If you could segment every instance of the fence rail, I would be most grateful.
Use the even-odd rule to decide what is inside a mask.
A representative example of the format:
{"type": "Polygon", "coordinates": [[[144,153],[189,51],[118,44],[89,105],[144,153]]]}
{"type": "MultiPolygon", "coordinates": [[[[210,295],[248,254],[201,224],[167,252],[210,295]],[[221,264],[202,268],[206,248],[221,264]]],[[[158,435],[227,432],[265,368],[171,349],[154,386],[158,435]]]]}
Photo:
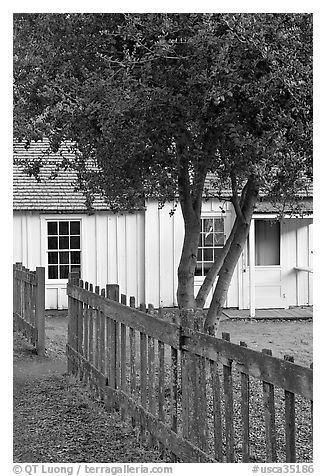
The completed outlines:
{"type": "Polygon", "coordinates": [[[132,296],[127,307],[127,297],[123,295],[119,304],[119,289],[117,285],[108,285],[102,290],[78,279],[72,272],[67,288],[69,307],[69,322],[67,351],[69,371],[90,384],[104,400],[107,407],[119,409],[123,418],[130,418],[132,425],[140,427],[140,439],[169,450],[177,461],[190,462],[279,461],[294,462],[298,459],[296,444],[296,432],[300,430],[300,439],[305,438],[305,446],[312,441],[312,369],[296,365],[289,356],[283,360],[273,357],[269,349],[259,352],[249,349],[244,342],[239,345],[231,343],[229,334],[223,334],[221,339],[205,334],[196,313],[183,312],[177,317],[167,320],[154,315],[151,305],[147,313],[143,304],[141,310],[135,309],[135,301],[132,296]],[[258,458],[253,441],[258,438],[257,428],[265,428],[258,445],[264,449],[264,455],[258,458]],[[296,405],[300,405],[300,417],[304,412],[304,420],[300,422],[296,416],[296,405]]]}
{"type": "Polygon", "coordinates": [[[44,355],[45,351],[45,316],[44,312],[45,306],[45,271],[43,267],[37,267],[35,272],[23,267],[21,262],[13,264],[13,313],[15,329],[23,333],[23,334],[32,345],[34,345],[36,350],[39,355],[44,355]]]}

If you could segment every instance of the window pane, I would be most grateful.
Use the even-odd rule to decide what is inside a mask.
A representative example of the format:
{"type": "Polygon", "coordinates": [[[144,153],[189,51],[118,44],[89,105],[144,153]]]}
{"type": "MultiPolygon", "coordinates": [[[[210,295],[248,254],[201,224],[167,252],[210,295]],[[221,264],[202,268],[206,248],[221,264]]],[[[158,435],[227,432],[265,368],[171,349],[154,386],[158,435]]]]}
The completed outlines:
{"type": "Polygon", "coordinates": [[[74,222],[70,222],[70,234],[73,235],[80,235],[80,222],[78,221],[72,221],[74,222]]]}
{"type": "Polygon", "coordinates": [[[75,251],[71,252],[71,264],[80,264],[80,252],[78,251],[75,251]]]}
{"type": "Polygon", "coordinates": [[[48,235],[55,235],[59,234],[57,232],[57,222],[48,222],[47,226],[48,228],[48,235]]]}
{"type": "Polygon", "coordinates": [[[58,266],[54,266],[50,265],[52,266],[48,266],[48,279],[58,279],[58,266]]]}
{"type": "Polygon", "coordinates": [[[70,237],[70,248],[73,249],[79,249],[80,247],[80,237],[78,236],[74,236],[70,237]]]}
{"type": "Polygon", "coordinates": [[[58,262],[58,253],[56,252],[49,252],[48,255],[48,264],[57,264],[58,262]]]}
{"type": "Polygon", "coordinates": [[[203,250],[204,254],[204,261],[213,261],[213,250],[212,248],[208,248],[203,250]]]}
{"type": "Polygon", "coordinates": [[[71,273],[72,271],[76,271],[80,272],[80,266],[78,265],[72,265],[71,268],[71,273]]]}
{"type": "Polygon", "coordinates": [[[213,236],[214,236],[212,232],[210,233],[206,233],[204,236],[204,246],[213,246],[213,236]]]}
{"type": "Polygon", "coordinates": [[[68,251],[66,252],[60,252],[59,255],[60,260],[60,264],[69,264],[69,253],[68,251]]]}
{"type": "Polygon", "coordinates": [[[213,230],[213,219],[204,219],[203,222],[203,230],[205,233],[212,232],[213,230]]]}
{"type": "Polygon", "coordinates": [[[195,271],[195,275],[198,276],[202,276],[202,263],[197,263],[195,271]]]}
{"type": "Polygon", "coordinates": [[[68,235],[69,233],[69,222],[59,222],[59,235],[68,235]]]}
{"type": "Polygon", "coordinates": [[[224,219],[222,218],[216,218],[218,219],[214,219],[214,231],[219,232],[225,233],[224,232],[224,219]]]}
{"type": "Polygon", "coordinates": [[[224,246],[224,234],[220,233],[215,233],[214,236],[214,246],[224,246]]]}
{"type": "Polygon", "coordinates": [[[214,261],[216,260],[221,253],[223,248],[215,248],[214,251],[214,261]]]}
{"type": "Polygon", "coordinates": [[[204,275],[205,277],[207,273],[212,265],[212,263],[204,263],[203,268],[204,268],[203,273],[204,271],[204,275]]]}
{"type": "Polygon", "coordinates": [[[255,220],[255,262],[256,266],[261,266],[280,265],[280,224],[278,221],[266,220],[255,220]]]}
{"type": "Polygon", "coordinates": [[[59,240],[59,248],[62,249],[69,249],[69,237],[63,236],[62,238],[60,235],[59,240]]]}
{"type": "Polygon", "coordinates": [[[57,249],[58,247],[58,238],[56,237],[48,237],[48,249],[57,249]]]}
{"type": "Polygon", "coordinates": [[[197,256],[197,261],[202,261],[203,257],[202,259],[202,249],[198,249],[197,256]]]}
{"type": "Polygon", "coordinates": [[[60,279],[66,279],[68,278],[69,270],[69,265],[61,265],[60,268],[60,279]]]}

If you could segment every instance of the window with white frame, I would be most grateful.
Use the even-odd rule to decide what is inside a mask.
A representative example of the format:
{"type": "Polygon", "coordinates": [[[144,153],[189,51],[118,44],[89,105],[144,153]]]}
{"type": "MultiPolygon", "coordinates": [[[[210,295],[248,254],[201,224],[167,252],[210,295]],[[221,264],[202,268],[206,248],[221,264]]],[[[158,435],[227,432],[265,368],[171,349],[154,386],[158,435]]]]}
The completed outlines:
{"type": "Polygon", "coordinates": [[[213,263],[223,248],[225,243],[224,218],[222,217],[206,217],[201,219],[201,228],[197,259],[197,263],[195,275],[198,276],[205,276],[213,263]]]}
{"type": "Polygon", "coordinates": [[[48,279],[67,279],[69,273],[73,270],[80,270],[81,260],[80,235],[80,221],[74,220],[52,220],[47,222],[47,252],[48,274],[48,279]]]}

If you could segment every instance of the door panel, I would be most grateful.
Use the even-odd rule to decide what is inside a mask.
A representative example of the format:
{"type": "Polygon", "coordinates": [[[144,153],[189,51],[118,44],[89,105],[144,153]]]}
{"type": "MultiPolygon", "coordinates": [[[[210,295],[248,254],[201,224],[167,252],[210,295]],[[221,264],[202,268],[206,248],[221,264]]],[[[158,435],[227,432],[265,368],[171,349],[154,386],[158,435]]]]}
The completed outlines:
{"type": "Polygon", "coordinates": [[[284,300],[282,294],[282,290],[281,267],[271,267],[255,266],[255,300],[257,309],[268,308],[284,308],[284,300]]]}

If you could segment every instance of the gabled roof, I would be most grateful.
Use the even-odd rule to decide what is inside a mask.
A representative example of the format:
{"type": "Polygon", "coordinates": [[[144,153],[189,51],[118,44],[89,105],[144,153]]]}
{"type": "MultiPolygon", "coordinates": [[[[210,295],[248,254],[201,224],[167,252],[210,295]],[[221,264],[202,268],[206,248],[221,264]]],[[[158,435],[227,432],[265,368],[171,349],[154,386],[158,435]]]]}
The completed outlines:
{"type": "MultiPolygon", "coordinates": [[[[73,154],[68,145],[63,145],[57,153],[50,152],[48,140],[34,143],[27,149],[19,142],[14,145],[13,197],[13,210],[18,211],[28,211],[70,213],[88,213],[85,203],[85,197],[82,192],[77,190],[77,177],[76,172],[69,168],[65,169],[57,168],[58,162],[62,161],[62,157],[73,158],[73,154]],[[24,163],[30,163],[41,160],[42,165],[37,179],[26,172],[24,163]]],[[[304,211],[312,213],[312,184],[309,184],[307,190],[297,193],[304,211]]],[[[218,196],[223,199],[228,199],[231,194],[231,190],[224,190],[219,194],[213,186],[214,175],[209,174],[206,181],[206,191],[210,197],[218,196]]],[[[262,213],[275,213],[275,206],[262,198],[256,206],[255,212],[262,213]]],[[[93,205],[94,211],[108,211],[110,207],[101,196],[96,196],[93,205]]]]}

